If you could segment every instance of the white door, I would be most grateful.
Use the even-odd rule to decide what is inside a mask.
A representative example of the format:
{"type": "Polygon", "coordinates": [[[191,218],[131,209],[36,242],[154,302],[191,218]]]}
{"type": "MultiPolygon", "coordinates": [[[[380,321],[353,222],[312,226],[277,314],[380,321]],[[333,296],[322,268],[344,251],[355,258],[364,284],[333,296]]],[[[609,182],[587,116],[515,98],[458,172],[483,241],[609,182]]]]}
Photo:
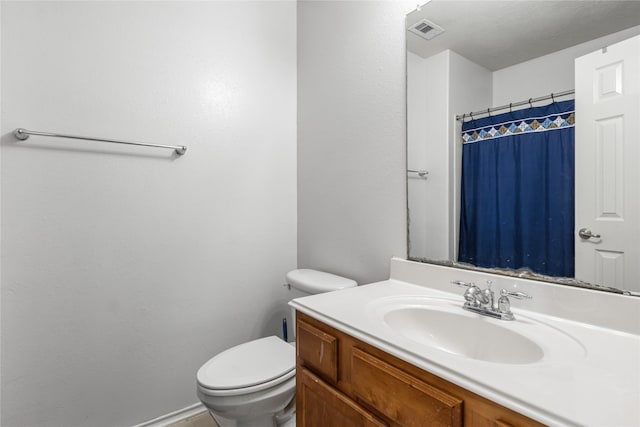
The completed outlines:
{"type": "Polygon", "coordinates": [[[576,135],[575,144],[576,199],[575,208],[575,275],[577,279],[622,289],[640,292],[640,35],[576,59],[575,64],[576,135]],[[594,237],[588,238],[588,232],[583,231],[583,236],[578,235],[581,229],[589,230],[594,237]]]}

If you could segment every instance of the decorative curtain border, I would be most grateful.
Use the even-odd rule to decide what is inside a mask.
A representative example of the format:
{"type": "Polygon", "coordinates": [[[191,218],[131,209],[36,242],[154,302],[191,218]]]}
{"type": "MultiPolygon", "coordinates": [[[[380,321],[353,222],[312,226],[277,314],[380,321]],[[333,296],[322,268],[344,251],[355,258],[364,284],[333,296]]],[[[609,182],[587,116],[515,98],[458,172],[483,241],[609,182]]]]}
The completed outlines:
{"type": "MultiPolygon", "coordinates": [[[[481,122],[489,118],[476,120],[464,123],[462,134],[463,144],[473,143],[506,136],[536,132],[550,131],[575,126],[575,110],[566,111],[566,112],[520,118],[513,118],[500,123],[483,125],[481,122]]],[[[504,116],[510,116],[515,115],[515,113],[505,113],[504,116]]],[[[547,108],[547,106],[538,108],[547,108]]]]}

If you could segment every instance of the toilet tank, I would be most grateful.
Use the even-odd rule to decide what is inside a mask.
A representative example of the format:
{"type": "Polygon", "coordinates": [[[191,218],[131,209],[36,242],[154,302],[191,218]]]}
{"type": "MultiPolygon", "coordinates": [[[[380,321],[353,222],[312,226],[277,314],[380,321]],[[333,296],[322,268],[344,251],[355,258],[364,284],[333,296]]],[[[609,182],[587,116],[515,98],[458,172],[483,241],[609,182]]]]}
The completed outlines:
{"type": "Polygon", "coordinates": [[[332,274],[311,269],[298,269],[289,272],[286,276],[287,283],[292,287],[300,291],[306,295],[316,294],[334,291],[357,286],[357,283],[353,280],[332,274]]]}
{"type": "MultiPolygon", "coordinates": [[[[287,283],[296,290],[299,297],[335,291],[354,287],[358,285],[354,280],[328,273],[311,269],[298,269],[289,272],[286,276],[287,283]]],[[[295,309],[291,306],[292,320],[291,325],[293,329],[293,338],[296,333],[295,322],[295,309]]]]}

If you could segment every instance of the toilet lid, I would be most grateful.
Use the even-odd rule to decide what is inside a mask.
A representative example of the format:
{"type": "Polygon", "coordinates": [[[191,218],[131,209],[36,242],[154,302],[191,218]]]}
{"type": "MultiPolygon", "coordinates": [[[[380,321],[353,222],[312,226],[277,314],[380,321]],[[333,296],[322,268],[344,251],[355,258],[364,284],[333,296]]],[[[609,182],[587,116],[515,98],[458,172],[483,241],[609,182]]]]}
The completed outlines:
{"type": "Polygon", "coordinates": [[[266,337],[235,346],[215,356],[204,364],[197,372],[197,380],[200,385],[209,389],[233,389],[249,387],[268,382],[285,375],[295,369],[295,348],[276,336],[266,337]]]}
{"type": "Polygon", "coordinates": [[[297,269],[287,273],[286,278],[288,284],[297,289],[311,294],[315,294],[340,290],[357,286],[357,282],[351,279],[324,272],[311,269],[297,269]]]}

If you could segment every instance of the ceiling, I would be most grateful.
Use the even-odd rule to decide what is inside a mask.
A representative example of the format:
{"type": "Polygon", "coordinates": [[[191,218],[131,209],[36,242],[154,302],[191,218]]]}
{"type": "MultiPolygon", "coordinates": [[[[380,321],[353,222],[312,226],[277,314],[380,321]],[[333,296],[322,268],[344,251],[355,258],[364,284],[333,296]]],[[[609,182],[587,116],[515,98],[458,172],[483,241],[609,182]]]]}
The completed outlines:
{"type": "Polygon", "coordinates": [[[426,58],[447,49],[451,49],[472,61],[492,71],[500,69],[635,26],[640,25],[640,0],[560,0],[503,0],[499,1],[469,0],[433,0],[407,15],[407,28],[424,18],[442,27],[445,32],[428,41],[407,30],[407,50],[426,58]]]}

